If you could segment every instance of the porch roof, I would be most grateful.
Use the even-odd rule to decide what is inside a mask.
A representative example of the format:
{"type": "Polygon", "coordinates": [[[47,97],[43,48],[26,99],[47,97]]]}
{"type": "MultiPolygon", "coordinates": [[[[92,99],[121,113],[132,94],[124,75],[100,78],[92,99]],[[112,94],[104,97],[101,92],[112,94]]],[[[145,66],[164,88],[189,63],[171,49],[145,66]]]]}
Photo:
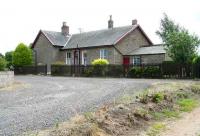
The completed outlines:
{"type": "Polygon", "coordinates": [[[139,48],[132,51],[125,55],[133,56],[131,55],[145,55],[160,54],[165,54],[166,52],[163,45],[159,45],[159,47],[157,44],[156,46],[152,46],[144,47],[139,48]]]}

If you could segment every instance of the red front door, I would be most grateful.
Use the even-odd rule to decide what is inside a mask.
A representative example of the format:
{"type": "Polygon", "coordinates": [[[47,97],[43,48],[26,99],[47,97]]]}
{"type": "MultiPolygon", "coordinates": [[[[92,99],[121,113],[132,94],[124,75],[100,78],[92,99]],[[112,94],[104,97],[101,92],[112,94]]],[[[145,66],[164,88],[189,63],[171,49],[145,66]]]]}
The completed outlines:
{"type": "Polygon", "coordinates": [[[130,63],[130,58],[128,57],[124,57],[123,60],[123,65],[129,65],[130,63]]]}

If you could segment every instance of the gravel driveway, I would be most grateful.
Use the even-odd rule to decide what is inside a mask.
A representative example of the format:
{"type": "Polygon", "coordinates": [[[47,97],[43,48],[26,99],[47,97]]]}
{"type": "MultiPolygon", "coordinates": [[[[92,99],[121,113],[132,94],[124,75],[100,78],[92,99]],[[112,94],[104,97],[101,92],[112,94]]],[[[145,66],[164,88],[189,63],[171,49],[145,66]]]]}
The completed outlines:
{"type": "Polygon", "coordinates": [[[116,97],[120,96],[125,92],[132,93],[137,91],[142,90],[158,80],[146,79],[141,79],[105,78],[83,78],[61,77],[35,76],[16,76],[14,80],[27,84],[26,88],[16,89],[12,91],[5,91],[7,90],[0,91],[0,135],[7,136],[16,135],[20,135],[24,132],[47,128],[47,127],[54,126],[57,122],[61,122],[67,120],[72,116],[77,113],[86,111],[98,106],[106,102],[111,101],[116,97]]]}

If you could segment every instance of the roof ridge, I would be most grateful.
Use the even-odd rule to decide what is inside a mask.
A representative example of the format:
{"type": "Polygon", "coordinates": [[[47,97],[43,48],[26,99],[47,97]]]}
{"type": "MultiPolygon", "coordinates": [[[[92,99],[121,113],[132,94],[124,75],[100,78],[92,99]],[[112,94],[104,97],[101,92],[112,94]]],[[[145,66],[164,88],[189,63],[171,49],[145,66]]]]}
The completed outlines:
{"type": "Polygon", "coordinates": [[[105,29],[107,28],[102,29],[89,31],[80,33],[75,33],[72,35],[76,35],[88,33],[100,31],[111,30],[121,28],[128,27],[132,27],[137,25],[125,25],[127,26],[122,26],[111,28],[113,29],[107,29],[109,28],[105,29]]]}
{"type": "MultiPolygon", "coordinates": [[[[137,25],[127,25],[125,26],[121,26],[115,27],[111,29],[107,29],[109,28],[105,29],[107,28],[102,29],[89,31],[80,33],[75,33],[70,35],[76,35],[83,34],[87,33],[100,31],[111,30],[125,27],[132,27],[137,25]]],[[[46,32],[44,31],[49,32],[51,32],[62,33],[57,31],[45,30],[41,29],[42,32],[46,32]]]]}

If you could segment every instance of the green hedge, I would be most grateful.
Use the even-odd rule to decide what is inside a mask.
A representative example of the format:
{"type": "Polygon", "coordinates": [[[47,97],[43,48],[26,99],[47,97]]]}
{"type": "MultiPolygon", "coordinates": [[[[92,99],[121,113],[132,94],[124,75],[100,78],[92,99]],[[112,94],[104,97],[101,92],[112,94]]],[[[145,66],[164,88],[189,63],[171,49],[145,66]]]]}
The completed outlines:
{"type": "Polygon", "coordinates": [[[134,67],[129,70],[128,75],[128,76],[133,78],[136,77],[134,78],[147,77],[153,77],[151,78],[155,77],[159,77],[161,76],[161,72],[159,66],[148,66],[144,67],[134,67]]]}

